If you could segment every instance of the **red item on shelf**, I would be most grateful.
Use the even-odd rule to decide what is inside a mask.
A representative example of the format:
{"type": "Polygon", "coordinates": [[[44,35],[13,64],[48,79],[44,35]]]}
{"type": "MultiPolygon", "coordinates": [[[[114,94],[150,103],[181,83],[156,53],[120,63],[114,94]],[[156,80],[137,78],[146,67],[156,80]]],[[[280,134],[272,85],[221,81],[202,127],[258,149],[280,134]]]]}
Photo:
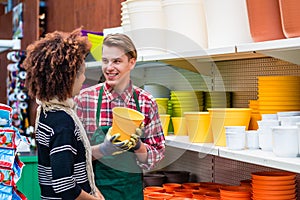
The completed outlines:
{"type": "Polygon", "coordinates": [[[250,30],[253,41],[257,42],[264,41],[280,39],[284,39],[285,37],[283,33],[279,6],[279,2],[276,0],[247,0],[247,7],[250,30]]]}

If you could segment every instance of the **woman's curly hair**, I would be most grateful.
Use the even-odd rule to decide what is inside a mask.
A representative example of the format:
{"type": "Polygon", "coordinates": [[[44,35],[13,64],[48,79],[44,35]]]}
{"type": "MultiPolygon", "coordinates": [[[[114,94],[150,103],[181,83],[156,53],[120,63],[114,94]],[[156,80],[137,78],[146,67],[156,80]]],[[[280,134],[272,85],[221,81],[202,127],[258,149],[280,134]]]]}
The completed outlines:
{"type": "Polygon", "coordinates": [[[23,63],[23,65],[27,72],[25,84],[29,95],[42,101],[48,101],[55,98],[62,101],[72,97],[73,86],[76,76],[80,73],[80,68],[84,61],[86,56],[90,52],[91,45],[86,37],[82,36],[81,32],[81,28],[79,28],[70,33],[56,31],[52,33],[48,33],[45,37],[33,43],[27,47],[27,55],[23,63]]]}

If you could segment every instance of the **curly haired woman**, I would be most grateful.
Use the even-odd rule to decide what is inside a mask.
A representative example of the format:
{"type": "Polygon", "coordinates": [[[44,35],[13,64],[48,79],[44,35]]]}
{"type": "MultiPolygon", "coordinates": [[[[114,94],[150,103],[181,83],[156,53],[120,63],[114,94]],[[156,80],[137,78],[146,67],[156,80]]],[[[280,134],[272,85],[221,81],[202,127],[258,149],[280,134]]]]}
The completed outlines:
{"type": "Polygon", "coordinates": [[[50,199],[103,200],[104,198],[95,185],[92,164],[91,148],[85,131],[81,123],[74,110],[73,96],[78,94],[85,79],[85,64],[84,60],[91,46],[86,37],[81,36],[81,30],[77,29],[70,33],[59,32],[57,31],[47,34],[46,37],[35,42],[27,47],[27,56],[23,63],[27,72],[26,83],[29,95],[35,98],[38,104],[36,120],[36,135],[38,154],[38,171],[39,183],[41,191],[41,199],[50,199]]]}

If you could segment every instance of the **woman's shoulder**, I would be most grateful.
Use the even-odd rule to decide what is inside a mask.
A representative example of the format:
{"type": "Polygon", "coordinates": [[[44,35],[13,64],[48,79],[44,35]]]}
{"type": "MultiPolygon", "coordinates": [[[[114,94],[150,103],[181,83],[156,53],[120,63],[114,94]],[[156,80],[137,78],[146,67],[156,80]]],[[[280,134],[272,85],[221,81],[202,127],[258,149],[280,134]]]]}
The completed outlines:
{"type": "Polygon", "coordinates": [[[60,110],[56,111],[49,111],[45,113],[41,112],[40,121],[41,122],[48,125],[48,126],[53,127],[64,127],[73,128],[75,127],[75,123],[71,116],[64,111],[60,110]]]}

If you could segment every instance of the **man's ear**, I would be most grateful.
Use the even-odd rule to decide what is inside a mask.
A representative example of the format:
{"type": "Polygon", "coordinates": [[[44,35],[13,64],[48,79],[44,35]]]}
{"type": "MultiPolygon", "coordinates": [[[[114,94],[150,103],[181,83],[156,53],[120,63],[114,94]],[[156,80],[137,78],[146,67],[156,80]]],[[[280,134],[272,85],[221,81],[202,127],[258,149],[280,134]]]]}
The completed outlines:
{"type": "Polygon", "coordinates": [[[134,68],[136,63],[136,59],[135,58],[131,58],[129,61],[130,69],[133,69],[134,68]]]}

